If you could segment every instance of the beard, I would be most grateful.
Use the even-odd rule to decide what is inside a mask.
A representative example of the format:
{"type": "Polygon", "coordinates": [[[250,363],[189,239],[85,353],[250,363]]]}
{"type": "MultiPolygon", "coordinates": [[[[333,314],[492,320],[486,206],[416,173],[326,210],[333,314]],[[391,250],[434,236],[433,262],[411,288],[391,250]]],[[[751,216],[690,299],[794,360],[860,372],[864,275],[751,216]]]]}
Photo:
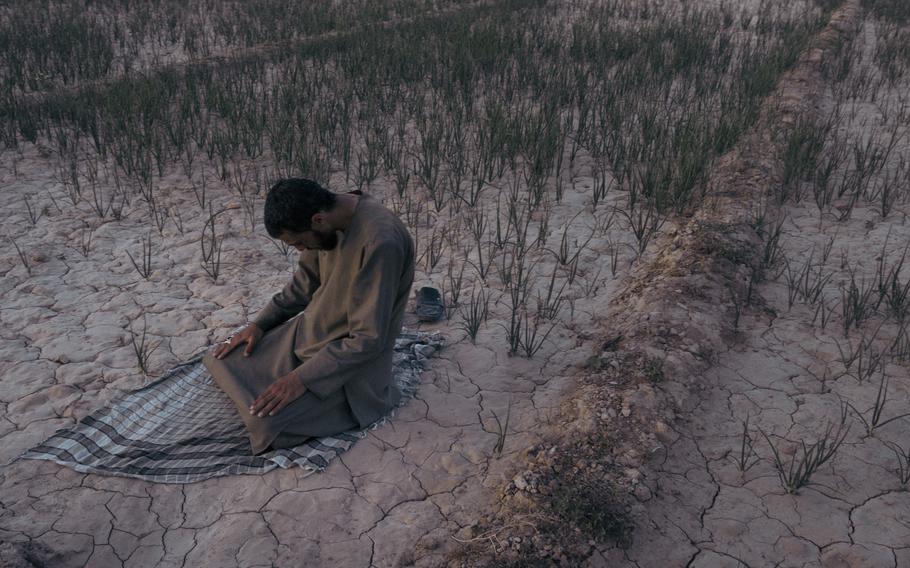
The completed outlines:
{"type": "Polygon", "coordinates": [[[318,240],[317,247],[318,250],[326,250],[324,251],[332,250],[337,246],[338,242],[337,232],[333,231],[322,233],[324,232],[313,231],[317,236],[318,240]]]}

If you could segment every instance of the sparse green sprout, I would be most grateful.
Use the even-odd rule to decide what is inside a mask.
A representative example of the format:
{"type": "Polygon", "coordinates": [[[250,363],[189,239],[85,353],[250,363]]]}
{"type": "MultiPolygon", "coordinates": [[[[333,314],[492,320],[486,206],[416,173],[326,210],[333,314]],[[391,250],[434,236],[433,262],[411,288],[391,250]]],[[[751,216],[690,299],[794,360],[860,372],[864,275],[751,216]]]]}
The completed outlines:
{"type": "Polygon", "coordinates": [[[138,263],[131,253],[127,250],[127,254],[131,262],[135,269],[144,279],[148,280],[152,272],[152,265],[151,261],[152,257],[152,244],[151,233],[149,232],[143,240],[142,243],[142,254],[138,263]]]}
{"type": "Polygon", "coordinates": [[[806,441],[800,441],[800,448],[794,452],[789,462],[785,462],[778,447],[774,444],[763,430],[759,428],[760,432],[767,442],[773,454],[773,460],[781,485],[788,494],[797,494],[801,488],[813,483],[811,479],[818,469],[832,458],[843,443],[850,430],[850,426],[847,422],[848,413],[846,403],[841,403],[841,417],[838,423],[829,423],[824,432],[817,441],[807,445],[806,441]]]}
{"type": "Polygon", "coordinates": [[[224,238],[223,236],[219,237],[216,232],[215,219],[222,211],[213,214],[210,202],[209,211],[209,216],[204,226],[200,240],[200,244],[202,249],[202,267],[213,281],[217,281],[220,272],[221,264],[221,254],[224,238]]]}
{"type": "Polygon", "coordinates": [[[497,456],[501,456],[508,431],[509,422],[512,403],[510,398],[507,408],[507,412],[504,426],[495,411],[490,410],[498,426],[497,441],[494,450],[497,456]]]}
{"type": "Polygon", "coordinates": [[[36,225],[38,220],[47,212],[46,206],[40,208],[31,203],[29,196],[23,196],[23,200],[26,207],[28,218],[32,226],[36,225]]]}
{"type": "Polygon", "coordinates": [[[885,371],[885,366],[883,362],[881,365],[881,378],[877,392],[876,398],[871,409],[871,413],[868,418],[851,403],[846,402],[865,426],[867,436],[872,436],[876,429],[902,418],[910,416],[910,412],[904,413],[885,420],[882,419],[882,415],[887,399],[887,392],[889,380],[885,371]]]}
{"type": "Polygon", "coordinates": [[[130,337],[135,356],[137,360],[137,365],[144,375],[149,375],[149,361],[152,354],[160,345],[161,339],[153,343],[148,340],[147,335],[147,322],[145,314],[143,314],[143,326],[141,334],[138,334],[130,327],[130,337]]]}
{"type": "Polygon", "coordinates": [[[894,442],[886,441],[885,443],[894,453],[897,460],[897,466],[895,470],[899,482],[902,488],[906,490],[910,484],[910,445],[906,450],[894,442]]]}
{"type": "Polygon", "coordinates": [[[13,245],[17,252],[18,257],[26,270],[27,274],[31,275],[31,265],[28,257],[26,253],[22,251],[22,250],[13,238],[9,236],[9,239],[13,245]]]}
{"type": "Polygon", "coordinates": [[[473,345],[476,341],[476,337],[481,325],[487,320],[489,312],[489,299],[483,287],[479,289],[473,289],[468,303],[458,309],[462,319],[460,326],[468,335],[473,345]]]}
{"type": "Polygon", "coordinates": [[[755,451],[753,445],[753,441],[748,426],[750,417],[747,414],[747,418],[742,422],[743,428],[739,453],[735,458],[735,462],[740,472],[743,474],[760,462],[760,458],[755,451]]]}

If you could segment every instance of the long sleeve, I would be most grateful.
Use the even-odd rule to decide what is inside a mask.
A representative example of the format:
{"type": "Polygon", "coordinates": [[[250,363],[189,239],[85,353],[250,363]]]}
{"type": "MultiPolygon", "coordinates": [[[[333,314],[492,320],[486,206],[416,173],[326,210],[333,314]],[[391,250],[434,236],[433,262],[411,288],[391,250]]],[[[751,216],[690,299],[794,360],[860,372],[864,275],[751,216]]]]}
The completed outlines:
{"type": "Polygon", "coordinates": [[[318,252],[313,250],[306,250],[301,253],[299,258],[298,267],[291,281],[278,293],[273,296],[270,301],[259,313],[253,322],[264,331],[268,330],[286,321],[306,308],[316,290],[320,286],[318,252]]]}
{"type": "Polygon", "coordinates": [[[382,353],[393,339],[389,334],[397,332],[390,329],[393,316],[393,309],[399,290],[406,259],[403,244],[393,241],[367,243],[362,251],[360,266],[350,286],[346,308],[349,325],[349,335],[330,342],[295,370],[307,388],[323,400],[342,387],[353,375],[352,371],[382,353]]]}

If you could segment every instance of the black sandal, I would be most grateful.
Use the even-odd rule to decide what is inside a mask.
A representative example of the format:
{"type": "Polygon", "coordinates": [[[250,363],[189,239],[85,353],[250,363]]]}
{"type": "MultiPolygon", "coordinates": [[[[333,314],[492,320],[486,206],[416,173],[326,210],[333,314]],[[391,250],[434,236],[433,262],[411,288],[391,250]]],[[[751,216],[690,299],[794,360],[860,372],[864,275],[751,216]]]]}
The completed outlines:
{"type": "Polygon", "coordinates": [[[430,287],[422,287],[416,292],[417,298],[416,312],[419,321],[426,322],[438,321],[443,315],[445,311],[440,293],[437,289],[430,287]]]}

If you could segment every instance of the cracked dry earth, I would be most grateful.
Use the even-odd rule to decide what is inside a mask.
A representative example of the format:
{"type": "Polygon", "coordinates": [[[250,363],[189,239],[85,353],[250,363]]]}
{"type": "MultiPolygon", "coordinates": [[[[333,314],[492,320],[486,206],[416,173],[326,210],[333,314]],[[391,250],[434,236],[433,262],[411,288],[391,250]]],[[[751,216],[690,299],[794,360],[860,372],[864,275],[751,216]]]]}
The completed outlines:
{"type": "MultiPolygon", "coordinates": [[[[835,391],[865,412],[873,405],[877,384],[861,383],[848,374],[832,381],[839,363],[836,345],[795,316],[749,319],[741,324],[748,330],[742,344],[720,355],[718,364],[703,377],[696,405],[674,426],[676,440],[668,446],[666,459],[646,470],[639,514],[646,517],[636,525],[635,544],[626,554],[637,566],[774,566],[901,567],[910,565],[910,494],[897,482],[895,456],[883,441],[906,444],[906,421],[892,422],[868,437],[857,419],[836,457],[813,476],[814,483],[795,494],[786,494],[771,461],[771,450],[758,431],[759,427],[777,444],[783,443],[785,464],[798,455],[798,440],[816,441],[828,422],[837,420],[840,410],[835,391]],[[743,422],[747,416],[754,448],[760,460],[743,474],[737,464],[742,440],[743,422]],[[831,392],[821,393],[824,377],[831,392]]],[[[888,367],[891,393],[884,418],[907,411],[910,392],[906,368],[888,367]]]]}
{"type": "MultiPolygon", "coordinates": [[[[494,323],[481,330],[476,346],[461,340],[459,332],[444,324],[436,326],[453,340],[432,361],[415,399],[318,474],[279,469],[262,476],[230,476],[187,485],[169,485],[81,473],[44,461],[12,461],[18,454],[126,391],[143,385],[127,335],[145,313],[150,333],[162,342],[151,358],[152,368],[162,371],[244,323],[289,276],[290,263],[244,225],[239,207],[217,195],[235,214],[218,226],[227,238],[225,276],[217,285],[198,268],[198,219],[188,220],[186,236],[169,225],[155,246],[152,279],[138,277],[125,254],[150,227],[140,208],[123,223],[101,222],[94,234],[94,251],[84,258],[78,249],[87,209],[54,211],[30,228],[23,212],[22,196],[56,184],[42,149],[31,146],[1,178],[0,208],[6,223],[21,232],[33,265],[28,275],[6,243],[0,256],[0,375],[0,562],[57,566],[440,566],[459,544],[452,537],[467,533],[513,473],[510,458],[539,441],[538,431],[571,388],[573,369],[587,360],[593,348],[572,331],[588,329],[613,288],[607,281],[598,298],[573,297],[570,327],[560,328],[533,360],[505,356],[503,333],[494,323]],[[502,456],[496,455],[497,424],[509,414],[509,434],[502,456]]],[[[907,419],[893,421],[868,435],[856,415],[850,415],[851,430],[841,450],[795,495],[783,491],[760,429],[792,459],[800,440],[813,441],[840,412],[840,395],[867,416],[876,396],[877,378],[858,380],[856,366],[844,368],[837,345],[846,346],[838,321],[838,304],[848,265],[870,279],[884,245],[890,260],[910,239],[902,203],[884,220],[871,204],[860,203],[848,221],[821,220],[811,200],[791,207],[782,242],[795,268],[813,251],[817,260],[835,228],[839,236],[821,269],[835,272],[825,290],[834,313],[824,330],[813,319],[813,309],[799,302],[790,307],[783,277],[758,289],[771,311],[743,313],[738,341],[719,354],[715,366],[699,380],[662,456],[639,469],[634,544],[610,565],[726,567],[801,566],[849,567],[910,566],[910,493],[899,489],[895,458],[884,442],[906,445],[907,419]],[[746,416],[757,463],[742,473],[735,464],[746,416]]],[[[884,369],[890,381],[884,420],[910,410],[910,383],[905,362],[893,361],[884,369]]],[[[174,209],[194,210],[192,193],[174,179],[169,197],[174,209]]],[[[847,126],[859,133],[880,108],[869,101],[856,101],[861,111],[847,126]]],[[[897,334],[893,322],[886,322],[872,343],[883,350],[897,334]]],[[[849,333],[853,345],[876,329],[881,320],[874,317],[849,333]]],[[[858,45],[872,50],[876,23],[865,24],[858,45]]],[[[572,199],[554,214],[554,225],[571,218],[572,199]]],[[[600,244],[596,240],[583,260],[595,266],[600,244]]],[[[414,286],[440,284],[424,273],[414,286]]]]}
{"type": "MultiPolygon", "coordinates": [[[[684,410],[673,424],[666,449],[641,469],[633,512],[636,524],[633,546],[605,565],[715,567],[763,567],[902,568],[910,566],[910,493],[899,479],[900,463],[889,443],[907,448],[910,417],[892,419],[910,412],[910,372],[905,354],[893,355],[901,344],[900,325],[882,305],[869,319],[843,333],[842,292],[849,287],[851,270],[859,284],[871,285],[882,261],[886,271],[897,265],[910,240],[906,199],[883,218],[879,204],[861,200],[847,219],[836,220],[836,209],[820,215],[810,192],[803,202],[787,206],[781,239],[784,254],[794,271],[810,262],[812,275],[832,275],[823,288],[827,321],[822,325],[823,313],[797,299],[790,308],[785,275],[757,287],[766,309],[742,313],[739,338],[718,355],[714,366],[695,383],[684,410]],[[791,494],[782,488],[769,442],[777,447],[785,466],[804,455],[800,444],[817,442],[829,424],[840,423],[841,409],[846,407],[849,432],[834,457],[813,475],[810,484],[791,494]],[[884,376],[887,397],[877,428],[867,429],[884,376]],[[861,361],[845,362],[844,354],[859,347],[865,345],[866,371],[861,361]],[[745,472],[737,462],[742,458],[744,422],[748,418],[745,472]],[[879,367],[869,364],[876,354],[888,353],[879,367]]],[[[823,114],[840,107],[846,117],[833,136],[873,140],[897,119],[903,137],[883,170],[891,171],[910,155],[906,118],[894,118],[907,108],[907,80],[882,89],[878,96],[844,96],[845,89],[828,89],[820,104],[823,114]]],[[[870,65],[879,23],[868,16],[852,43],[858,67],[870,65]]],[[[903,282],[910,276],[905,266],[898,271],[903,282]]]]}
{"type": "MultiPolygon", "coordinates": [[[[452,346],[433,363],[434,382],[425,378],[416,399],[398,411],[391,423],[374,431],[330,464],[324,473],[305,476],[299,469],[279,470],[260,476],[232,476],[181,486],[149,483],[137,480],[81,474],[49,462],[22,460],[2,468],[0,538],[7,543],[29,542],[26,554],[54,566],[292,566],[307,558],[311,565],[370,566],[433,565],[452,542],[450,536],[472,522],[471,512],[496,489],[500,461],[491,452],[498,436],[489,409],[504,417],[511,399],[510,437],[504,455],[528,442],[535,423],[546,418],[536,407],[545,408],[558,393],[545,377],[559,376],[566,357],[554,358],[550,366],[528,361],[524,370],[528,379],[516,375],[522,365],[481,346],[452,346]]],[[[55,429],[73,424],[72,401],[89,396],[93,406],[103,397],[67,383],[66,365],[44,360],[44,349],[23,347],[24,340],[5,339],[6,350],[15,354],[3,363],[6,377],[22,371],[21,358],[50,370],[48,384],[6,391],[3,460],[7,462],[23,449],[42,440],[55,429]]],[[[6,317],[20,310],[4,309],[6,317]]]]}
{"type": "MultiPolygon", "coordinates": [[[[58,187],[39,149],[31,147],[17,163],[18,174],[3,172],[0,202],[5,219],[21,229],[33,267],[28,275],[10,246],[2,250],[0,326],[0,464],[0,564],[92,567],[203,566],[329,566],[439,566],[458,543],[454,538],[477,522],[475,516],[510,476],[510,457],[539,440],[538,430],[564,395],[570,371],[589,356],[592,348],[563,326],[553,332],[545,347],[532,359],[506,356],[504,329],[494,323],[503,308],[491,303],[491,318],[473,346],[454,325],[444,322],[434,325],[450,340],[423,375],[416,399],[399,409],[391,422],[373,431],[317,474],[278,469],[261,476],[228,476],[186,485],[156,484],[133,479],[82,474],[50,462],[14,459],[21,453],[120,395],[148,382],[137,369],[128,333],[141,332],[145,316],[150,336],[160,343],[149,364],[156,375],[221,338],[251,317],[290,276],[293,265],[258,234],[248,230],[226,190],[215,198],[231,212],[218,223],[226,238],[224,274],[216,284],[198,267],[198,235],[203,219],[188,220],[185,236],[170,223],[156,239],[150,280],[140,278],[126,257],[149,228],[139,205],[121,221],[97,225],[90,254],[82,256],[79,242],[87,207],[52,209],[31,228],[21,206],[22,195],[58,187]],[[498,438],[497,416],[503,423],[509,415],[508,437],[501,454],[494,451],[498,438]]],[[[597,297],[572,302],[573,322],[581,328],[590,323],[597,297]]],[[[174,207],[192,210],[192,191],[172,191],[174,207]]],[[[420,272],[414,286],[439,285],[439,277],[420,272]]],[[[570,204],[553,218],[572,216],[570,204]]],[[[413,314],[404,326],[417,327],[413,314]]]]}

